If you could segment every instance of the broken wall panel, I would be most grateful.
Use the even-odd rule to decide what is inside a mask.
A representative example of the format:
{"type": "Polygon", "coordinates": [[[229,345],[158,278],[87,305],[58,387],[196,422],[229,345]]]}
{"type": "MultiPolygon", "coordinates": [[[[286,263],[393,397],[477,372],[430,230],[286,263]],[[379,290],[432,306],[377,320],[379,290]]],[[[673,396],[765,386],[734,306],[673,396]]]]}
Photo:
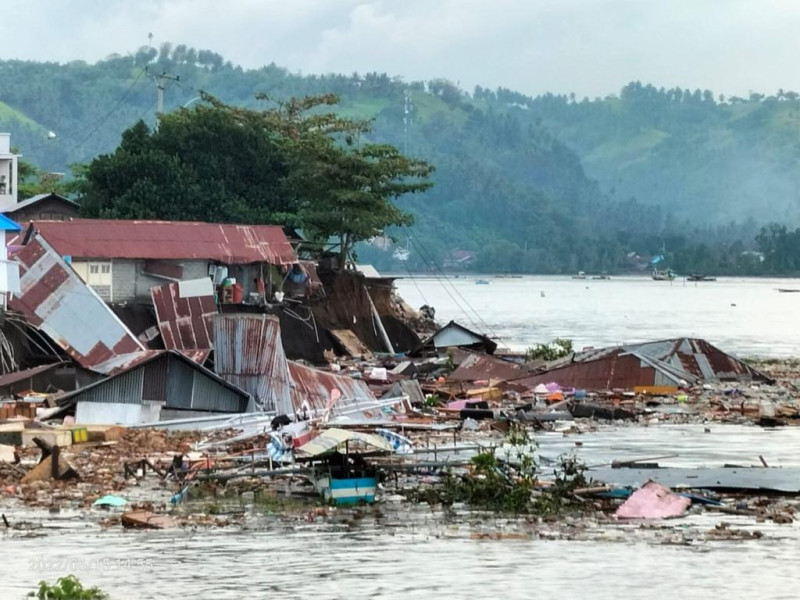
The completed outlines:
{"type": "Polygon", "coordinates": [[[256,401],[269,411],[275,410],[280,414],[290,414],[294,412],[292,403],[291,390],[292,383],[281,339],[281,331],[279,319],[273,315],[243,314],[220,314],[213,317],[213,325],[215,344],[215,370],[218,375],[230,383],[250,393],[256,401]]]}
{"type": "Polygon", "coordinates": [[[85,284],[75,272],[43,238],[36,235],[14,255],[14,259],[20,264],[20,295],[10,299],[9,308],[23,314],[30,324],[44,332],[82,366],[90,368],[118,355],[146,350],[144,346],[111,310],[93,289],[85,284]]]}

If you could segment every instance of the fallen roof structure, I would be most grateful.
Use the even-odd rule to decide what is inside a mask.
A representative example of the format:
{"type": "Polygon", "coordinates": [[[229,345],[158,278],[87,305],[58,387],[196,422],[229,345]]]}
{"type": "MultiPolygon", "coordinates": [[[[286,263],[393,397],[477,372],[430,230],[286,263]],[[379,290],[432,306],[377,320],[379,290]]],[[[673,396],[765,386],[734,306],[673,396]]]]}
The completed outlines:
{"type": "Polygon", "coordinates": [[[85,284],[70,266],[46,240],[37,234],[12,257],[20,266],[20,278],[21,294],[12,298],[9,304],[10,309],[22,313],[30,324],[44,332],[82,366],[90,369],[118,355],[144,351],[145,347],[113,312],[93,289],[85,284]]]}
{"type": "Polygon", "coordinates": [[[281,227],[264,225],[215,224],[198,222],[129,220],[76,219],[68,221],[35,221],[32,226],[61,254],[79,258],[114,258],[168,260],[206,259],[226,264],[246,264],[264,262],[279,265],[297,263],[297,257],[281,227]]]}
{"type": "Polygon", "coordinates": [[[488,354],[493,354],[497,347],[497,344],[485,335],[473,331],[451,320],[451,321],[432,334],[429,338],[422,342],[417,351],[418,352],[427,350],[431,351],[438,350],[443,350],[449,348],[466,348],[483,351],[488,354]]]}
{"type": "Polygon", "coordinates": [[[292,401],[295,413],[302,413],[305,404],[313,415],[323,415],[331,407],[334,414],[343,415],[362,416],[367,419],[376,416],[380,413],[376,408],[376,400],[367,384],[363,381],[347,376],[326,372],[294,362],[289,361],[289,370],[292,380],[292,401]],[[333,399],[332,394],[338,397],[333,399]]]}
{"type": "Polygon", "coordinates": [[[520,366],[514,363],[487,355],[460,350],[459,352],[463,355],[457,368],[448,376],[448,380],[462,382],[484,380],[506,380],[517,379],[525,374],[520,366]]]}
{"type": "Polygon", "coordinates": [[[642,386],[678,386],[727,381],[771,381],[767,376],[702,339],[686,338],[676,339],[582,351],[548,364],[542,372],[514,380],[514,383],[533,389],[538,384],[555,382],[564,387],[597,390],[622,389],[630,390],[642,386]]]}

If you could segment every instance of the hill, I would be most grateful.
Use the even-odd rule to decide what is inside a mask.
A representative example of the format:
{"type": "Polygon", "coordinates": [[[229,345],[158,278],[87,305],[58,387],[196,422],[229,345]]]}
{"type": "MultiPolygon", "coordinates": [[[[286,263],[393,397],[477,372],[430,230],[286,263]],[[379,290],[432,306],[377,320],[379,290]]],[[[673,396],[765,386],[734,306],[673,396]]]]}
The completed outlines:
{"type": "Polygon", "coordinates": [[[430,161],[437,169],[432,190],[399,202],[417,216],[413,229],[391,232],[398,242],[387,250],[365,245],[359,255],[385,268],[427,268],[446,264],[456,250],[475,253],[474,268],[490,271],[534,272],[617,271],[630,268],[639,253],[647,258],[666,244],[676,264],[688,269],[704,261],[708,268],[743,272],[738,255],[752,246],[760,221],[791,220],[797,153],[793,132],[796,98],[723,103],[690,93],[677,99],[664,92],[632,84],[618,97],[580,102],[561,96],[528,97],[508,90],[464,92],[448,81],[404,82],[384,74],[303,76],[272,65],[246,71],[212,52],[167,44],[158,50],[146,47],[128,56],[112,56],[95,64],[0,61],[0,130],[8,130],[27,159],[50,171],[65,171],[72,163],[84,163],[117,147],[122,131],[140,119],[154,125],[156,93],[152,74],[168,73],[181,79],[165,81],[165,111],[196,103],[201,89],[230,104],[257,108],[256,93],[265,93],[275,99],[334,92],[342,99],[338,110],[347,116],[374,119],[371,141],[392,143],[409,155],[430,161]],[[407,264],[394,261],[392,251],[398,245],[411,251],[407,264]]]}

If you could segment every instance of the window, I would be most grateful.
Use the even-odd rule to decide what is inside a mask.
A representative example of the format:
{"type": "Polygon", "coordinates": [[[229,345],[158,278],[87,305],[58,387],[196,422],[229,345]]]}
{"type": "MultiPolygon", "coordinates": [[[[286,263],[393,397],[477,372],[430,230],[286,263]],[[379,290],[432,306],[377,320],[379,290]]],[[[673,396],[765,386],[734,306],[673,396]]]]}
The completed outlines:
{"type": "Polygon", "coordinates": [[[90,274],[98,274],[99,272],[99,265],[95,264],[91,264],[93,265],[90,265],[90,274]]]}
{"type": "Polygon", "coordinates": [[[111,270],[111,265],[109,264],[105,264],[101,265],[101,273],[105,274],[109,274],[111,270]]]}

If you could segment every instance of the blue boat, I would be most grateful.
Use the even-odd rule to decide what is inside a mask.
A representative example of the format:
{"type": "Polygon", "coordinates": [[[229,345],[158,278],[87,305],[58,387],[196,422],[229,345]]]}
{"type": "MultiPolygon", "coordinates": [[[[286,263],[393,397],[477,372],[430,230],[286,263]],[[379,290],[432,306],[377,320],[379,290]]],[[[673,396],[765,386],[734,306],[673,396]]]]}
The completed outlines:
{"type": "Polygon", "coordinates": [[[377,487],[377,477],[335,478],[331,476],[325,476],[317,480],[317,489],[326,501],[331,501],[338,505],[350,505],[362,502],[369,503],[374,503],[377,487]]]}

